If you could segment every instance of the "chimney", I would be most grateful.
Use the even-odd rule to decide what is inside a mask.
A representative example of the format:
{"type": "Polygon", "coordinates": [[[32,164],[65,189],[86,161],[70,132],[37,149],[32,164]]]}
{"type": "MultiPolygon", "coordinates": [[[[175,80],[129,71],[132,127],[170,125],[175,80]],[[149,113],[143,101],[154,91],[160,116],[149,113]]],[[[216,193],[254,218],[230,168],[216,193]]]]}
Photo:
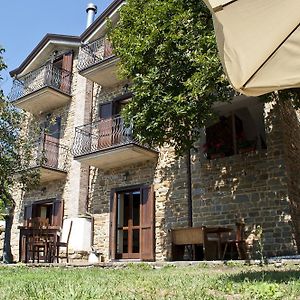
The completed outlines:
{"type": "Polygon", "coordinates": [[[91,3],[90,2],[87,6],[86,10],[87,14],[87,21],[86,28],[87,28],[93,23],[95,16],[95,15],[97,12],[97,6],[95,4],[91,3]]]}

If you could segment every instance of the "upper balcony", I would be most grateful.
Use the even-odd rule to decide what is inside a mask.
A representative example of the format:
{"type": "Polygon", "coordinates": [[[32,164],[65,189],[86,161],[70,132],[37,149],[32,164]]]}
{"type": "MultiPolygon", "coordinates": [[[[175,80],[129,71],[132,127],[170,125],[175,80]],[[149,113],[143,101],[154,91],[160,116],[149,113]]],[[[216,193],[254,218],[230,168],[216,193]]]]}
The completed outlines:
{"type": "Polygon", "coordinates": [[[137,163],[145,162],[149,160],[157,160],[158,152],[146,146],[141,145],[134,139],[132,127],[126,127],[122,118],[118,116],[110,119],[101,119],[93,123],[84,125],[76,128],[75,131],[75,138],[73,148],[73,153],[76,160],[90,166],[94,166],[104,170],[113,168],[117,168],[137,163]]]}
{"type": "Polygon", "coordinates": [[[61,144],[58,139],[52,137],[46,134],[45,134],[41,140],[37,141],[35,146],[33,150],[33,158],[29,165],[29,168],[37,168],[40,174],[40,183],[44,183],[50,181],[63,179],[66,177],[69,148],[61,144]]]}
{"type": "Polygon", "coordinates": [[[103,37],[90,43],[83,45],[80,50],[79,55],[78,69],[80,74],[90,80],[95,82],[104,87],[108,87],[116,85],[119,81],[116,74],[117,68],[116,63],[119,59],[113,54],[113,50],[110,42],[105,38],[103,37]]]}
{"type": "Polygon", "coordinates": [[[52,64],[47,64],[21,77],[15,79],[13,85],[9,98],[16,106],[25,110],[33,114],[38,114],[44,112],[50,111],[67,104],[71,98],[71,87],[72,73],[66,70],[58,68],[52,64]]]}

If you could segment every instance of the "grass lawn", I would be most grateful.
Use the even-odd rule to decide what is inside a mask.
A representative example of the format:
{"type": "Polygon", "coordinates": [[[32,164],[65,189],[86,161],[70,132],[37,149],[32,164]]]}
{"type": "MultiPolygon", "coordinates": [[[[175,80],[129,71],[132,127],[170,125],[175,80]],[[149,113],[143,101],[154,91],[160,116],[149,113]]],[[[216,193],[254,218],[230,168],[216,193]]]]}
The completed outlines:
{"type": "Polygon", "coordinates": [[[217,266],[197,265],[186,267],[176,267],[170,266],[154,269],[148,265],[142,264],[140,265],[130,265],[125,268],[119,269],[85,268],[66,268],[50,267],[46,268],[38,267],[34,268],[20,267],[0,267],[0,299],[106,299],[238,299],[300,299],[300,266],[288,266],[277,268],[270,266],[263,267],[255,266],[217,266]]]}

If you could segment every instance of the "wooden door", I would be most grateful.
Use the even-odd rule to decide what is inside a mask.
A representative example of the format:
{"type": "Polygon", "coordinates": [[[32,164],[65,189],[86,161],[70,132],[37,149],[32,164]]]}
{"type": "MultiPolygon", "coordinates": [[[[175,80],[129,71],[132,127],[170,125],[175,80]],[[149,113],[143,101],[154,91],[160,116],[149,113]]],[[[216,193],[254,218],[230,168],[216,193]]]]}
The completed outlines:
{"type": "Polygon", "coordinates": [[[61,118],[57,117],[54,124],[47,125],[46,132],[48,132],[44,135],[43,152],[44,157],[43,158],[43,165],[44,165],[51,168],[58,168],[59,160],[59,142],[60,136],[61,118]]]}
{"type": "Polygon", "coordinates": [[[73,52],[71,51],[69,52],[64,54],[62,60],[62,67],[61,80],[61,84],[60,89],[64,92],[68,94],[70,93],[71,83],[72,70],[73,58],[73,52]]]}
{"type": "Polygon", "coordinates": [[[98,127],[98,149],[100,150],[104,148],[110,147],[112,144],[112,138],[113,140],[112,133],[113,132],[112,125],[113,105],[112,101],[107,103],[101,104],[99,108],[99,117],[100,119],[98,127]]]}
{"type": "Polygon", "coordinates": [[[104,59],[113,55],[113,50],[111,42],[107,39],[105,39],[104,44],[104,51],[103,55],[104,59]]]}

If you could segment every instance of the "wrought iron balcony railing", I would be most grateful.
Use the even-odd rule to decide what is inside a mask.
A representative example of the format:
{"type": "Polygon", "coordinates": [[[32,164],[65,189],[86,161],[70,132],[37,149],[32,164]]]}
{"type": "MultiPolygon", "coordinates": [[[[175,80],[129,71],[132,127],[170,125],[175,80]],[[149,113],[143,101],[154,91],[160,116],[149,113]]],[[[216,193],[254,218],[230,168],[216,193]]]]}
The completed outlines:
{"type": "Polygon", "coordinates": [[[65,172],[67,171],[67,167],[68,159],[69,148],[57,142],[49,140],[51,136],[44,135],[44,136],[41,140],[37,141],[35,146],[33,150],[33,158],[29,165],[29,168],[41,167],[45,167],[47,168],[65,172]]]}
{"type": "Polygon", "coordinates": [[[47,64],[21,77],[14,80],[12,89],[9,98],[10,101],[14,101],[25,96],[30,94],[45,87],[50,87],[58,90],[66,94],[70,95],[71,89],[72,73],[66,70],[58,68],[51,64],[47,64]]]}
{"type": "Polygon", "coordinates": [[[102,119],[98,121],[88,124],[82,126],[76,127],[75,132],[75,138],[73,148],[73,152],[74,156],[79,156],[89,154],[101,150],[111,148],[118,146],[133,143],[139,143],[134,139],[133,134],[132,126],[126,127],[122,118],[120,116],[110,119],[102,119]]]}
{"type": "Polygon", "coordinates": [[[107,38],[103,37],[90,43],[81,46],[79,54],[79,58],[77,67],[79,71],[82,71],[96,64],[113,55],[113,50],[111,44],[107,38]]]}

